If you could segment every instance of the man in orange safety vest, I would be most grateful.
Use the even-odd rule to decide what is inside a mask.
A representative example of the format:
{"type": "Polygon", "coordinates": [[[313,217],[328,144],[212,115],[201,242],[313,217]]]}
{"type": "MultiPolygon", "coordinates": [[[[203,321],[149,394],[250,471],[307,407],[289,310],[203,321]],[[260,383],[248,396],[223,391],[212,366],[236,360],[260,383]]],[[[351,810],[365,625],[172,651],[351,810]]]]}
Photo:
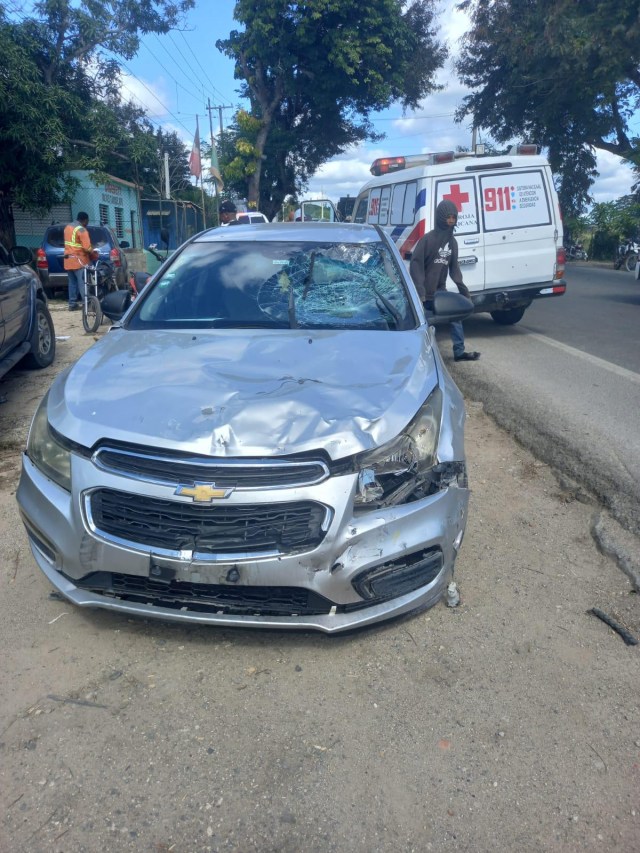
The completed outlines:
{"type": "Polygon", "coordinates": [[[68,288],[69,310],[76,310],[78,297],[84,298],[84,279],[83,268],[91,262],[94,253],[87,228],[89,218],[87,212],[79,212],[75,221],[67,225],[64,230],[64,267],[68,275],[68,288]]]}

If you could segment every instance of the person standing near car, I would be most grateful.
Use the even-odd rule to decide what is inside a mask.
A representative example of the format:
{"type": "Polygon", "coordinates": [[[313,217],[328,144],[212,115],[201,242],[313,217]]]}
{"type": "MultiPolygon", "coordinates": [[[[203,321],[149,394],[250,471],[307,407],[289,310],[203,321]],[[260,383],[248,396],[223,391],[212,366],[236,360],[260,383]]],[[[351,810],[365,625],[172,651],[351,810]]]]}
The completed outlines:
{"type": "MultiPolygon", "coordinates": [[[[458,245],[453,233],[457,220],[458,212],[454,203],[446,199],[439,203],[436,209],[436,227],[421,238],[416,245],[411,257],[410,273],[426,310],[431,311],[436,290],[446,290],[447,278],[449,274],[461,294],[469,299],[470,293],[464,282],[458,262],[458,245]]],[[[476,361],[480,356],[480,352],[466,352],[463,326],[461,320],[449,323],[455,361],[476,361]]]]}
{"type": "Polygon", "coordinates": [[[84,277],[83,270],[92,260],[93,250],[87,228],[89,219],[87,212],[79,212],[75,220],[64,228],[64,267],[68,275],[68,288],[69,310],[76,310],[78,297],[84,298],[84,277]]]}
{"type": "Polygon", "coordinates": [[[236,220],[237,209],[236,205],[230,200],[225,200],[220,205],[219,210],[220,224],[223,226],[241,224],[236,220]]]}

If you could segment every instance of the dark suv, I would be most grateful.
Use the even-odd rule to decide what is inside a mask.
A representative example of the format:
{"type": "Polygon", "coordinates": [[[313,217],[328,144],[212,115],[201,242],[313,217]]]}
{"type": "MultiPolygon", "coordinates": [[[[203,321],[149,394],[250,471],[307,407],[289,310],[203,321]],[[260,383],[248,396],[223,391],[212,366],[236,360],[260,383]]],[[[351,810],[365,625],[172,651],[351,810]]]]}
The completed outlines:
{"type": "Polygon", "coordinates": [[[38,276],[28,265],[32,259],[32,251],[25,247],[15,247],[8,251],[0,243],[0,377],[24,358],[27,367],[45,368],[53,362],[55,354],[55,332],[52,319],[47,306],[46,296],[38,276]]]}
{"type": "MultiPolygon", "coordinates": [[[[42,283],[47,295],[52,296],[57,288],[66,288],[68,284],[67,274],[64,268],[64,231],[66,224],[54,224],[47,229],[41,246],[37,251],[37,260],[36,264],[42,283]]],[[[99,260],[110,262],[115,272],[117,286],[120,290],[128,285],[128,263],[123,249],[129,248],[129,243],[125,241],[119,242],[111,227],[104,225],[87,225],[92,247],[99,251],[99,260]]]]}

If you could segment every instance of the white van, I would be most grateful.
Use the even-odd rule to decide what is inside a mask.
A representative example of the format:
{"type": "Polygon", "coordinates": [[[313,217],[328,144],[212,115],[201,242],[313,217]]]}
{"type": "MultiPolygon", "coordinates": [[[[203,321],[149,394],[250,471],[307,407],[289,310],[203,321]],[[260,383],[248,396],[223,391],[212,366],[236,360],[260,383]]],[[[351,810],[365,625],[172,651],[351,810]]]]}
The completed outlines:
{"type": "Polygon", "coordinates": [[[369,169],[375,177],[362,188],[354,205],[353,222],[377,224],[390,234],[407,265],[418,239],[434,227],[436,205],[445,198],[453,201],[459,211],[455,234],[459,248],[459,263],[477,313],[488,311],[496,322],[505,325],[517,323],[534,299],[560,295],[566,291],[562,220],[549,164],[533,144],[512,147],[505,156],[447,152],[377,159],[369,169]]]}

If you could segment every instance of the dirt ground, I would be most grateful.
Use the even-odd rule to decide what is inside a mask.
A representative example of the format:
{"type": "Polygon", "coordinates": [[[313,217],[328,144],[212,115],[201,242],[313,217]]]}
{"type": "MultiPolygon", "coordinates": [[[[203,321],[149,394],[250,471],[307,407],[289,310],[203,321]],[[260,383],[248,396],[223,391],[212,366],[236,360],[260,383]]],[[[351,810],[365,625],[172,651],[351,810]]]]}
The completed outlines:
{"type": "Polygon", "coordinates": [[[481,403],[468,400],[467,445],[472,493],[467,532],[456,571],[463,602],[455,609],[444,606],[346,636],[187,627],[82,610],[55,598],[31,556],[14,501],[22,450],[31,413],[56,372],[72,362],[94,339],[83,334],[80,315],[52,305],[59,342],[56,366],[39,373],[17,371],[0,382],[0,637],[5,652],[0,667],[0,850],[12,853],[103,851],[289,853],[397,851],[625,851],[640,851],[640,646],[627,646],[617,634],[587,611],[600,607],[640,638],[640,602],[627,577],[596,546],[590,533],[600,509],[560,484],[550,469],[520,447],[484,414],[481,403]]]}

